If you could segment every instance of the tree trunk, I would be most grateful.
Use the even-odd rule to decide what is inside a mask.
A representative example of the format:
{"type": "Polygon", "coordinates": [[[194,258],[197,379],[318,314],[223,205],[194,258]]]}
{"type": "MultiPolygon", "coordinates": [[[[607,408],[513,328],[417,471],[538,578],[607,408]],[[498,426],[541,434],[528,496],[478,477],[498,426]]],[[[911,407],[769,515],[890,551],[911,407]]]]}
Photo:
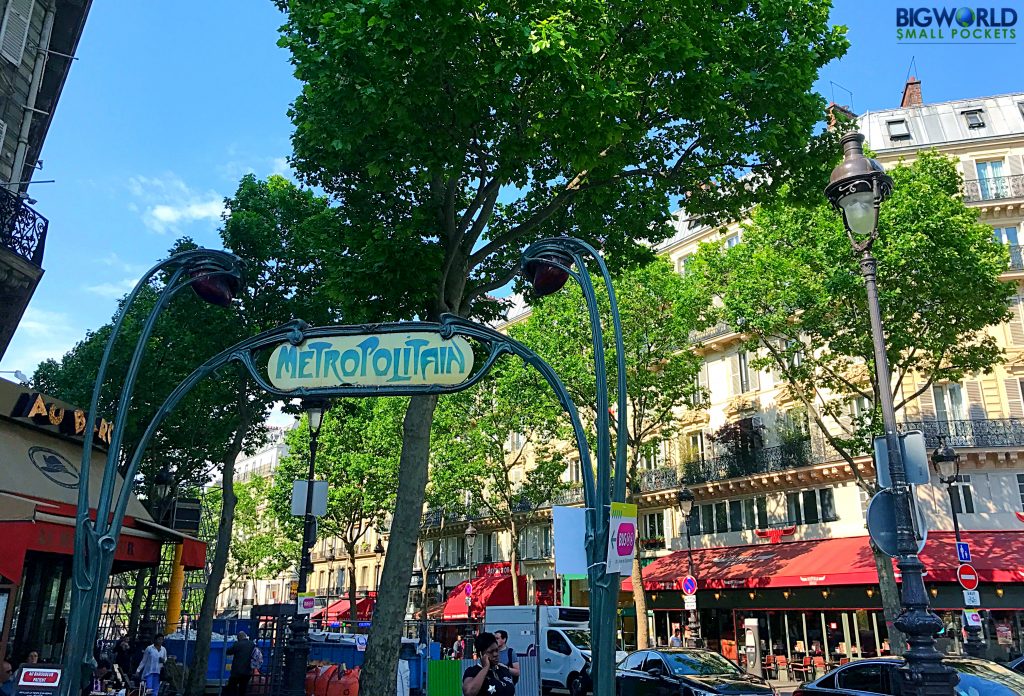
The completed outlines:
{"type": "Polygon", "coordinates": [[[233,478],[235,461],[241,450],[251,424],[252,415],[248,406],[243,384],[239,384],[238,400],[239,423],[222,464],[222,504],[217,535],[215,542],[215,552],[196,627],[197,635],[193,660],[191,664],[187,692],[191,696],[203,696],[205,689],[213,620],[217,601],[229,557],[235,507],[237,500],[233,488],[233,478]]]}
{"type": "Polygon", "coordinates": [[[906,636],[892,624],[901,611],[900,591],[895,578],[895,573],[892,559],[880,551],[872,542],[871,547],[879,580],[880,594],[891,650],[894,655],[902,655],[906,648],[906,636]]]}
{"type": "Polygon", "coordinates": [[[153,601],[157,592],[157,587],[159,576],[159,567],[152,569],[149,574],[144,607],[142,612],[143,620],[143,624],[148,625],[152,618],[153,601]]]}
{"type": "Polygon", "coordinates": [[[134,643],[137,639],[143,601],[144,589],[148,575],[155,571],[151,569],[145,568],[136,572],[135,580],[127,631],[130,640],[134,643]]]}
{"type": "Polygon", "coordinates": [[[348,594],[350,605],[350,620],[354,623],[358,622],[357,610],[356,609],[357,589],[356,585],[357,579],[356,552],[356,544],[347,542],[345,545],[348,556],[349,586],[348,594]]]}
{"type": "Polygon", "coordinates": [[[359,688],[359,692],[376,696],[394,696],[396,692],[396,670],[413,563],[420,527],[428,469],[431,425],[437,402],[437,396],[416,396],[411,399],[403,424],[403,444],[400,461],[399,482],[389,544],[387,550],[381,580],[381,587],[370,633],[359,688]]]}
{"type": "Polygon", "coordinates": [[[517,568],[519,540],[519,529],[513,520],[510,526],[511,539],[510,556],[510,572],[512,580],[513,600],[513,605],[518,606],[522,603],[519,595],[518,577],[517,568]]]}
{"type": "Polygon", "coordinates": [[[647,619],[647,606],[646,595],[642,580],[642,571],[639,554],[635,554],[631,571],[631,576],[636,614],[636,626],[637,650],[652,648],[649,632],[649,627],[647,619]]]}

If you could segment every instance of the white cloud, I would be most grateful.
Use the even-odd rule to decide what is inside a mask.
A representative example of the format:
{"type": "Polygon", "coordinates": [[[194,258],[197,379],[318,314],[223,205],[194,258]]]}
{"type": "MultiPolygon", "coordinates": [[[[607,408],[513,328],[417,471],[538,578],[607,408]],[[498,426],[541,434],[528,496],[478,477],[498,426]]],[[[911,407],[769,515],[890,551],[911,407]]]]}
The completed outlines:
{"type": "Polygon", "coordinates": [[[287,177],[291,177],[292,173],[292,170],[286,157],[280,157],[272,159],[272,164],[271,173],[287,177]]]}
{"type": "Polygon", "coordinates": [[[3,358],[3,369],[20,370],[31,375],[39,363],[50,358],[59,360],[67,352],[84,336],[86,330],[75,325],[70,314],[40,309],[30,305],[26,310],[12,341],[3,358]]]}
{"type": "Polygon", "coordinates": [[[126,278],[116,282],[106,282],[95,285],[85,286],[86,291],[104,298],[113,299],[119,299],[135,287],[137,282],[137,278],[126,278]]]}
{"type": "Polygon", "coordinates": [[[169,231],[179,233],[181,227],[190,223],[206,220],[213,221],[219,220],[224,208],[223,196],[214,191],[199,192],[191,188],[179,177],[171,172],[161,177],[138,176],[129,178],[127,185],[129,192],[140,200],[144,208],[141,214],[144,225],[158,234],[163,234],[169,231]]]}

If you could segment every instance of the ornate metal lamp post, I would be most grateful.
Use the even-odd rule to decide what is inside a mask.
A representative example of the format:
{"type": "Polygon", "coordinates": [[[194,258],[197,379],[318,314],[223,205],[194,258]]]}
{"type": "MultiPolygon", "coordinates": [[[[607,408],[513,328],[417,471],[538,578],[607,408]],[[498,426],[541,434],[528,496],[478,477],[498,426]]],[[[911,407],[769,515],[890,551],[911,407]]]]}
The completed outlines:
{"type": "MultiPolygon", "coordinates": [[[[307,591],[309,573],[312,569],[311,550],[316,540],[316,521],[313,512],[313,487],[318,440],[324,414],[329,407],[328,402],[320,399],[305,399],[302,404],[307,413],[310,439],[308,473],[306,491],[304,520],[298,580],[298,593],[303,593],[307,591]]],[[[297,612],[291,623],[291,632],[288,649],[287,664],[288,681],[285,687],[285,693],[300,696],[304,693],[305,674],[309,656],[309,624],[308,615],[297,612]]]]}
{"type": "Polygon", "coordinates": [[[901,681],[898,691],[906,696],[952,696],[957,678],[955,672],[942,664],[942,657],[936,648],[935,637],[942,628],[942,622],[931,610],[923,579],[924,568],[918,556],[912,514],[912,491],[908,484],[898,436],[891,386],[891,375],[887,356],[876,282],[878,264],[870,249],[878,236],[877,225],[880,205],[892,192],[892,181],[878,162],[865,156],[863,150],[864,135],[852,131],[843,136],[844,160],[833,171],[825,193],[832,205],[842,213],[844,225],[854,251],[860,255],[860,268],[865,283],[873,343],[874,361],[892,485],[896,506],[898,565],[902,575],[901,594],[902,610],[894,625],[906,635],[910,648],[905,652],[906,665],[899,670],[901,681]]]}
{"type": "Polygon", "coordinates": [[[380,579],[379,574],[382,561],[386,551],[384,546],[380,537],[378,537],[373,551],[376,556],[375,575],[375,602],[377,592],[379,592],[379,581],[380,579]]]}
{"type": "MultiPolygon", "coordinates": [[[[478,533],[474,525],[470,522],[464,533],[467,549],[467,565],[469,569],[468,574],[470,581],[470,587],[472,587],[475,566],[473,554],[473,550],[478,533]]],[[[467,594],[465,598],[467,609],[467,619],[472,618],[469,616],[472,600],[471,594],[467,594]]]]}
{"type": "MultiPolygon", "coordinates": [[[[950,504],[953,527],[956,541],[962,541],[958,518],[959,498],[954,489],[960,473],[960,465],[959,456],[954,449],[945,442],[945,438],[940,438],[939,445],[932,454],[932,463],[942,483],[946,485],[950,504]]],[[[965,650],[967,654],[976,657],[984,657],[985,645],[981,637],[981,627],[967,625],[965,628],[967,635],[965,650]]]]}
{"type": "MultiPolygon", "coordinates": [[[[686,539],[688,555],[688,575],[695,577],[694,570],[690,529],[690,518],[693,509],[695,497],[692,491],[684,486],[677,494],[677,500],[684,519],[684,526],[686,530],[686,539]]],[[[688,630],[693,647],[702,647],[701,631],[697,609],[693,609],[688,612],[688,630]]]]}
{"type": "Polygon", "coordinates": [[[606,266],[598,251],[584,241],[568,237],[543,239],[524,250],[521,267],[523,275],[531,284],[536,294],[542,296],[558,292],[572,276],[579,284],[587,307],[591,328],[596,388],[596,477],[587,461],[581,459],[586,517],[586,539],[594,668],[592,672],[595,696],[611,696],[615,690],[615,646],[617,603],[620,580],[618,574],[607,572],[605,552],[608,547],[611,501],[622,502],[625,498],[626,468],[626,371],[621,324],[614,289],[606,266]],[[613,472],[612,461],[608,381],[601,316],[593,284],[585,263],[584,254],[596,261],[608,294],[616,357],[617,399],[617,436],[613,472]]]}
{"type": "MultiPolygon", "coordinates": [[[[144,323],[123,381],[98,497],[95,517],[91,516],[90,480],[93,428],[87,427],[85,431],[78,496],[73,563],[71,607],[64,658],[65,676],[61,685],[61,694],[77,696],[82,680],[92,673],[94,665],[92,653],[105,589],[132,489],[130,485],[123,485],[115,498],[124,431],[142,359],[159,315],[179,290],[189,287],[206,302],[227,307],[243,283],[241,260],[228,252],[204,249],[195,249],[176,254],[150,268],[128,296],[113,327],[99,366],[87,417],[90,425],[98,418],[98,402],[115,342],[131,306],[140,293],[158,274],[167,273],[168,277],[159,297],[144,323]]],[[[140,457],[134,455],[122,478],[129,483],[137,475],[140,457]]]]}

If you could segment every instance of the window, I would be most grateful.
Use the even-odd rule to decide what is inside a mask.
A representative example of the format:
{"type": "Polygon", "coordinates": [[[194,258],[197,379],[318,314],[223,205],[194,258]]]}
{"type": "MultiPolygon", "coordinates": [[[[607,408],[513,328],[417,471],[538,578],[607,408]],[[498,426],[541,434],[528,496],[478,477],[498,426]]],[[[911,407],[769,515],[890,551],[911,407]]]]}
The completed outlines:
{"type": "Polygon", "coordinates": [[[548,558],[552,556],[552,525],[545,525],[539,528],[539,550],[541,558],[548,558]]]}
{"type": "Polygon", "coordinates": [[[578,456],[569,456],[564,478],[564,480],[570,483],[577,484],[582,482],[582,473],[580,465],[580,460],[578,456]]]}
{"type": "Polygon", "coordinates": [[[566,639],[560,632],[553,630],[547,630],[547,643],[548,649],[561,654],[567,655],[571,655],[572,653],[571,647],[566,639]]]}
{"type": "Polygon", "coordinates": [[[516,432],[511,434],[510,439],[511,451],[516,452],[522,449],[525,443],[525,436],[521,433],[516,432]]]}
{"type": "Polygon", "coordinates": [[[966,513],[972,515],[975,511],[973,501],[973,496],[971,486],[971,475],[959,475],[956,479],[951,488],[952,494],[952,502],[955,513],[960,514],[966,513]]]}
{"type": "Polygon", "coordinates": [[[935,402],[937,419],[943,421],[964,419],[963,398],[961,385],[957,383],[933,385],[933,394],[935,402]]]}
{"type": "Polygon", "coordinates": [[[792,340],[787,340],[785,346],[786,352],[789,357],[788,361],[791,368],[799,367],[802,363],[804,358],[804,351],[802,342],[794,339],[792,340]]]}
{"type": "Polygon", "coordinates": [[[643,462],[643,467],[648,470],[660,468],[666,466],[667,452],[667,441],[662,441],[648,446],[648,450],[644,453],[643,462]]]}
{"type": "Polygon", "coordinates": [[[750,498],[743,501],[744,505],[744,521],[746,529],[763,529],[768,527],[767,499],[764,495],[756,498],[750,498]]]}
{"type": "Polygon", "coordinates": [[[735,233],[726,237],[725,242],[725,247],[730,248],[736,246],[740,241],[740,237],[739,233],[735,233]]]}
{"type": "Polygon", "coordinates": [[[748,356],[746,351],[739,351],[737,355],[738,381],[739,393],[745,393],[749,391],[751,387],[749,366],[748,361],[748,356]]]}
{"type": "Polygon", "coordinates": [[[648,653],[645,651],[639,651],[628,656],[623,661],[620,666],[623,670],[641,671],[645,660],[648,653]]]}
{"type": "Polygon", "coordinates": [[[1019,242],[1018,229],[1016,226],[1001,228],[993,228],[993,236],[996,242],[1003,244],[1009,247],[1009,267],[1016,269],[1024,268],[1024,257],[1021,250],[1019,242]]]}
{"type": "Polygon", "coordinates": [[[710,504],[706,504],[699,507],[699,515],[697,515],[698,509],[694,509],[692,517],[699,518],[701,533],[706,534],[714,533],[715,529],[714,524],[714,506],[710,504]]]}
{"type": "Polygon", "coordinates": [[[664,528],[664,511],[645,514],[643,518],[643,537],[646,539],[653,539],[657,538],[664,539],[665,535],[664,528]]]}
{"type": "Polygon", "coordinates": [[[644,664],[643,670],[648,673],[652,670],[658,670],[660,674],[667,676],[668,672],[663,660],[656,654],[658,653],[648,653],[648,656],[644,664]]]}
{"type": "Polygon", "coordinates": [[[702,461],[705,455],[705,445],[703,431],[697,431],[683,436],[681,443],[680,462],[683,464],[702,461]]]}
{"type": "Polygon", "coordinates": [[[687,272],[687,268],[688,264],[692,261],[693,255],[685,255],[678,260],[677,265],[677,272],[681,275],[685,276],[687,272]]]}
{"type": "Polygon", "coordinates": [[[977,161],[976,166],[980,196],[982,200],[989,200],[1010,197],[1009,179],[1003,175],[1003,160],[977,161]]]}
{"type": "Polygon", "coordinates": [[[799,525],[833,521],[839,519],[835,509],[834,494],[832,488],[824,488],[787,493],[787,522],[791,525],[799,525]]]}
{"type": "Polygon", "coordinates": [[[744,530],[743,509],[743,505],[742,501],[737,500],[729,501],[729,511],[730,531],[736,532],[744,530]]]}
{"type": "Polygon", "coordinates": [[[885,694],[891,693],[887,688],[887,676],[883,669],[883,665],[879,663],[859,665],[849,666],[837,674],[838,689],[885,694]]]}
{"type": "Polygon", "coordinates": [[[863,396],[857,395],[850,402],[850,408],[851,416],[855,419],[865,419],[870,418],[873,413],[873,402],[869,399],[863,396]]]}
{"type": "Polygon", "coordinates": [[[1017,474],[1017,479],[1019,496],[1021,503],[1021,507],[1024,511],[1024,474],[1017,474]]]}
{"type": "Polygon", "coordinates": [[[467,546],[465,537],[460,535],[457,539],[457,555],[456,564],[460,566],[466,564],[467,560],[467,546]]]}
{"type": "Polygon", "coordinates": [[[728,531],[727,503],[723,501],[715,504],[715,528],[717,532],[724,533],[728,531]]]}
{"type": "Polygon", "coordinates": [[[962,114],[969,129],[985,128],[984,114],[982,109],[963,110],[962,114]]]}
{"type": "Polygon", "coordinates": [[[885,122],[891,140],[909,140],[911,137],[911,133],[905,119],[899,119],[885,122]]]}

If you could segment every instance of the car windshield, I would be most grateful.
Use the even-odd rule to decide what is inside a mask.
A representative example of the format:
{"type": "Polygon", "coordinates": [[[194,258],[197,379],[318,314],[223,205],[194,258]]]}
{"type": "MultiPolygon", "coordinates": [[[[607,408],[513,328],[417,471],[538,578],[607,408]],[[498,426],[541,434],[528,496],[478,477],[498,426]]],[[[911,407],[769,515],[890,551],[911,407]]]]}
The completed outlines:
{"type": "Polygon", "coordinates": [[[1000,665],[988,662],[951,660],[945,660],[960,673],[960,680],[956,687],[956,696],[1017,696],[1024,693],[1024,677],[1000,665]]]}
{"type": "Polygon", "coordinates": [[[674,674],[682,676],[723,675],[740,675],[739,669],[731,662],[717,653],[709,652],[666,652],[664,656],[670,668],[674,674]]]}
{"type": "Polygon", "coordinates": [[[591,637],[589,632],[584,630],[565,630],[564,633],[573,644],[579,649],[588,650],[591,648],[591,637]]]}

